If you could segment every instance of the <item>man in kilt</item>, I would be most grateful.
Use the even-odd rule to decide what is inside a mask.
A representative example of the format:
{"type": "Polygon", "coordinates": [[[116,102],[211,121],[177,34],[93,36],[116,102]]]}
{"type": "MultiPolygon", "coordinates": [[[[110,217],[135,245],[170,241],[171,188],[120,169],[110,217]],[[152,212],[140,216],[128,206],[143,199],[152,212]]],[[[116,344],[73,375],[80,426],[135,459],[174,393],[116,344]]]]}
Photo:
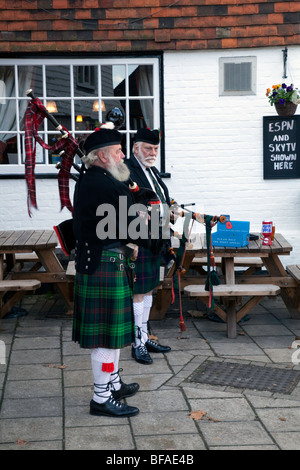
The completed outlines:
{"type": "Polygon", "coordinates": [[[86,170],[81,172],[79,180],[76,185],[74,199],[73,229],[76,240],[75,257],[76,271],[74,293],[74,311],[72,339],[83,347],[91,350],[91,360],[94,379],[94,394],[90,404],[90,414],[123,417],[134,416],[139,412],[138,408],[129,406],[118,400],[134,395],[140,387],[137,383],[126,384],[121,380],[118,368],[120,349],[133,343],[135,333],[132,300],[133,280],[133,260],[137,255],[137,243],[149,247],[148,239],[131,240],[127,227],[120,222],[119,208],[122,197],[123,215],[127,211],[127,224],[136,219],[136,215],[129,217],[128,212],[134,201],[128,186],[125,182],[129,177],[129,171],[123,161],[124,157],[121,147],[122,134],[116,130],[103,126],[88,136],[82,147],[86,155],[83,159],[86,170]]]}
{"type": "MultiPolygon", "coordinates": [[[[153,299],[152,292],[155,287],[159,284],[160,276],[160,268],[163,257],[162,253],[154,254],[151,250],[139,247],[139,251],[135,269],[136,279],[134,286],[133,304],[136,329],[135,336],[135,342],[132,346],[132,356],[138,363],[149,364],[153,362],[149,352],[158,353],[166,353],[172,349],[168,346],[163,346],[149,339],[148,330],[148,322],[153,299]]],[[[168,189],[160,177],[158,170],[154,167],[158,154],[160,139],[160,132],[157,130],[151,130],[147,128],[141,128],[136,134],[131,157],[125,162],[130,170],[131,177],[140,187],[144,187],[154,190],[161,202],[160,206],[162,217],[164,210],[169,210],[170,200],[168,189]]]]}

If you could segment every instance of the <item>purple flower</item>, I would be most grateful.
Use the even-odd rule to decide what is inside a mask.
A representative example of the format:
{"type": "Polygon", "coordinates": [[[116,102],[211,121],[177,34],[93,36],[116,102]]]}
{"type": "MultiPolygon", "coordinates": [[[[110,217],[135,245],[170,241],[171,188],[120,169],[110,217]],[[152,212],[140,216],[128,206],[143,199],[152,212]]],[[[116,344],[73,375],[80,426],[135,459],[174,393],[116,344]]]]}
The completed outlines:
{"type": "Polygon", "coordinates": [[[288,88],[287,87],[287,86],[284,82],[282,85],[282,89],[288,88]]]}
{"type": "Polygon", "coordinates": [[[287,87],[286,91],[289,92],[293,91],[293,86],[292,85],[288,87],[287,87]]]}
{"type": "Polygon", "coordinates": [[[279,100],[279,104],[282,105],[283,105],[287,102],[286,101],[284,98],[280,98],[279,100]]]}

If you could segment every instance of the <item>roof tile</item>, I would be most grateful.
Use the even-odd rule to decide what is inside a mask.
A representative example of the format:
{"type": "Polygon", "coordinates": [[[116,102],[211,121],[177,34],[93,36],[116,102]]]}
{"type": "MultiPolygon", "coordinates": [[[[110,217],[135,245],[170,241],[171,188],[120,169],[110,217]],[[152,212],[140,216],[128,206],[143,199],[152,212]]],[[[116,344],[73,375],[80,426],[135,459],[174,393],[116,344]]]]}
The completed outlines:
{"type": "Polygon", "coordinates": [[[86,0],[37,0],[31,3],[24,0],[14,0],[13,5],[6,0],[0,0],[1,22],[6,26],[1,28],[0,43],[0,51],[22,52],[39,51],[101,51],[106,52],[123,51],[127,52],[136,51],[203,49],[251,47],[255,46],[296,44],[300,44],[300,1],[268,0],[176,0],[172,3],[168,0],[86,0]]]}

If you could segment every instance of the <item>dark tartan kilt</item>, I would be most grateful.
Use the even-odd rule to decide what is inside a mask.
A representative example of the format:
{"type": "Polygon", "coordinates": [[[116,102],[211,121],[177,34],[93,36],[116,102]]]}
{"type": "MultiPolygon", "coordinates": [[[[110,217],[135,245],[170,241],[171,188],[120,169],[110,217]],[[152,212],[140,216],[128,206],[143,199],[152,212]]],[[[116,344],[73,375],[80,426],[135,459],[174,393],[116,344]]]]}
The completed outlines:
{"type": "Polygon", "coordinates": [[[75,277],[74,294],[74,310],[72,340],[78,342],[82,348],[94,348],[101,347],[111,349],[119,349],[129,345],[134,341],[134,322],[132,300],[132,270],[129,266],[129,260],[120,260],[117,253],[109,252],[105,250],[102,253],[99,265],[95,273],[91,274],[82,274],[77,272],[75,277]],[[120,267],[121,263],[124,267],[124,270],[120,267]]]}
{"type": "Polygon", "coordinates": [[[162,255],[160,254],[153,255],[153,253],[149,250],[139,247],[138,256],[137,260],[135,263],[135,274],[136,276],[133,289],[133,294],[145,294],[149,292],[155,288],[159,284],[160,278],[160,266],[162,262],[162,255]]]}

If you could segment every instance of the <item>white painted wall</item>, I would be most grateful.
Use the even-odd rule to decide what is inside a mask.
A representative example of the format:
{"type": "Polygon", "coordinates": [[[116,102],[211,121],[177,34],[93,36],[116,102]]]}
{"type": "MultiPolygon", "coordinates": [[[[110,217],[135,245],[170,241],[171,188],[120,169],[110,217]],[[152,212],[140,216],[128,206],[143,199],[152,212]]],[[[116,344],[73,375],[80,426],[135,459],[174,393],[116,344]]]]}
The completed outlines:
{"type": "MultiPolygon", "coordinates": [[[[266,88],[283,81],[283,63],[282,46],[272,48],[262,48],[242,50],[165,52],[164,57],[164,75],[166,170],[172,175],[170,180],[166,180],[172,196],[180,203],[196,202],[196,211],[212,214],[230,214],[232,220],[250,220],[250,231],[260,231],[262,219],[270,218],[275,222],[276,230],[284,235],[294,247],[292,255],[282,259],[287,264],[300,262],[300,218],[298,214],[300,195],[300,183],[299,179],[263,180],[263,115],[276,115],[275,109],[269,106],[265,93],[266,88]],[[250,56],[257,56],[257,94],[252,96],[219,97],[219,57],[250,56]]],[[[57,184],[57,180],[37,180],[37,197],[39,210],[33,212],[32,218],[28,217],[26,184],[24,180],[0,180],[0,226],[2,230],[35,228],[47,229],[71,216],[65,208],[61,213],[57,184]]],[[[288,50],[288,77],[284,82],[300,87],[300,46],[290,46],[288,50]]],[[[71,198],[73,197],[74,182],[70,180],[71,198]]],[[[204,227],[195,223],[198,231],[204,231],[204,227]]]]}
{"type": "MultiPolygon", "coordinates": [[[[66,219],[71,217],[71,213],[65,208],[61,211],[58,188],[58,184],[56,179],[36,179],[36,191],[38,210],[32,209],[32,218],[29,217],[27,207],[27,189],[25,179],[9,180],[0,180],[0,198],[1,202],[0,209],[0,230],[41,229],[52,229],[53,226],[66,219]]],[[[73,194],[75,184],[73,180],[70,180],[70,193],[71,201],[73,201],[73,194]]]]}
{"type": "MultiPolygon", "coordinates": [[[[270,106],[265,94],[267,88],[275,84],[285,82],[300,87],[300,46],[288,47],[288,56],[287,79],[283,80],[283,60],[282,47],[245,50],[167,52],[164,57],[165,130],[167,171],[172,175],[168,185],[172,196],[180,203],[197,202],[196,211],[211,214],[230,214],[232,220],[249,220],[251,232],[260,231],[262,221],[267,218],[273,220],[276,226],[276,231],[282,233],[294,247],[292,256],[281,258],[285,264],[300,262],[300,218],[298,212],[300,196],[300,179],[263,180],[263,116],[276,115],[275,108],[270,106]],[[234,57],[237,56],[257,56],[257,94],[252,96],[237,96],[229,97],[219,96],[219,57],[234,57]]],[[[198,225],[198,231],[204,231],[203,227],[198,225]]]]}

